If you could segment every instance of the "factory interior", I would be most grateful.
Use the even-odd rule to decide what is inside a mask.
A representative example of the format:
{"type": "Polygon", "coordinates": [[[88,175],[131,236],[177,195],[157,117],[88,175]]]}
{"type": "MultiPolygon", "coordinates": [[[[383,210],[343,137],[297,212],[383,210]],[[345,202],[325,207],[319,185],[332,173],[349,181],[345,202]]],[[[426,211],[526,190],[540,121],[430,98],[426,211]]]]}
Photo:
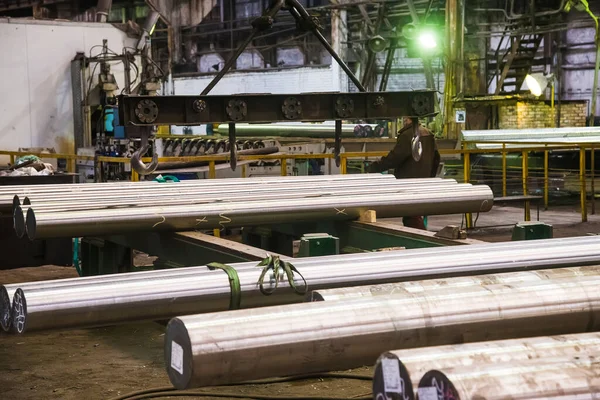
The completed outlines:
{"type": "Polygon", "coordinates": [[[411,400],[600,399],[600,217],[596,210],[596,151],[600,151],[600,0],[0,0],[0,151],[0,320],[0,400],[246,399],[251,400],[411,400]]]}

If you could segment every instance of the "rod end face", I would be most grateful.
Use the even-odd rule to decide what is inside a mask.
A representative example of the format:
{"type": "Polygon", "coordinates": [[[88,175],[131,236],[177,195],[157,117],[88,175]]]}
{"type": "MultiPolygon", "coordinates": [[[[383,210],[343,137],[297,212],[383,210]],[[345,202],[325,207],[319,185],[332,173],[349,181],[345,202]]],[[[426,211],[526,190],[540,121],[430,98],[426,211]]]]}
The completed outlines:
{"type": "Polygon", "coordinates": [[[15,232],[18,238],[23,238],[26,232],[25,219],[21,206],[16,206],[13,211],[13,223],[15,232]]]}
{"type": "Polygon", "coordinates": [[[12,310],[12,322],[11,331],[14,333],[21,334],[25,332],[27,325],[27,306],[25,296],[23,290],[19,287],[15,292],[13,297],[12,310]]]}
{"type": "Polygon", "coordinates": [[[378,398],[396,400],[415,400],[413,384],[408,371],[404,365],[395,354],[386,352],[381,355],[377,361],[375,367],[372,386],[373,398],[378,398]]]}
{"type": "Polygon", "coordinates": [[[174,387],[178,389],[187,389],[192,387],[193,369],[193,358],[191,342],[185,323],[178,318],[174,318],[168,323],[165,336],[164,351],[165,366],[170,380],[174,387]]]}
{"type": "Polygon", "coordinates": [[[34,240],[36,237],[36,221],[35,214],[33,210],[34,209],[29,208],[27,212],[26,221],[26,229],[27,235],[30,240],[34,240]]]}
{"type": "Polygon", "coordinates": [[[0,285],[0,325],[2,329],[7,332],[10,330],[11,322],[11,304],[8,292],[4,285],[0,285]]]}
{"type": "Polygon", "coordinates": [[[426,396],[433,396],[434,393],[438,400],[460,400],[461,398],[455,387],[447,376],[439,370],[430,370],[424,374],[419,383],[417,391],[418,395],[418,398],[429,398],[426,396]]]}

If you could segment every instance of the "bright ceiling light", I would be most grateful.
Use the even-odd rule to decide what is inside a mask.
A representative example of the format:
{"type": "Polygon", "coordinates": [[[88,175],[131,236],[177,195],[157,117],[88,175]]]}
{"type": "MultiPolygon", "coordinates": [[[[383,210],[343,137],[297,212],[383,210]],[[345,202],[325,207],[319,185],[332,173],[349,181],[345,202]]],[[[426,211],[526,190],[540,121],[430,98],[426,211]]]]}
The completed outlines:
{"type": "Polygon", "coordinates": [[[428,31],[424,31],[419,33],[418,39],[419,43],[423,48],[428,49],[432,49],[436,47],[437,47],[437,43],[436,38],[433,32],[428,31]]]}

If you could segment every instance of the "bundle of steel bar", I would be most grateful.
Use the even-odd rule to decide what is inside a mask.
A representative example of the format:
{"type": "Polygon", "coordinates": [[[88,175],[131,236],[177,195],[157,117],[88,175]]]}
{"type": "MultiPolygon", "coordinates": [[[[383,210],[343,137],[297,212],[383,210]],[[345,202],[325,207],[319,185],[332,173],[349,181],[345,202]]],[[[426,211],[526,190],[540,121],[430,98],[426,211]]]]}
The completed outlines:
{"type": "MultiPolygon", "coordinates": [[[[231,179],[235,182],[226,182],[230,179],[214,180],[214,185],[200,184],[187,184],[155,185],[131,186],[108,188],[83,189],[75,188],[66,191],[48,192],[36,192],[25,194],[25,198],[37,205],[61,202],[83,202],[95,199],[113,199],[117,196],[130,200],[156,197],[176,194],[178,196],[194,196],[229,191],[253,191],[258,192],[292,190],[308,192],[315,189],[370,188],[375,188],[382,185],[382,180],[378,179],[343,180],[328,180],[300,181],[294,180],[272,181],[256,181],[252,179],[245,179],[241,181],[231,179]]],[[[416,179],[398,180],[385,178],[386,186],[392,186],[396,188],[424,188],[445,187],[458,184],[455,180],[447,179],[416,179]]],[[[11,199],[14,205],[21,205],[20,198],[18,194],[11,199]]]]}
{"type": "Polygon", "coordinates": [[[582,357],[600,352],[600,333],[585,333],[577,334],[516,339],[431,347],[389,351],[382,354],[376,362],[373,378],[373,397],[381,396],[385,398],[400,395],[410,396],[417,387],[424,374],[431,370],[445,371],[450,368],[470,368],[472,372],[479,371],[490,366],[532,360],[540,365],[550,359],[565,357],[582,357]]]}
{"type": "Polygon", "coordinates": [[[23,205],[15,205],[13,215],[15,219],[14,226],[20,238],[25,232],[25,217],[29,207],[33,208],[36,214],[43,213],[53,213],[67,211],[137,208],[153,206],[173,206],[206,204],[215,202],[226,203],[278,199],[276,200],[305,198],[308,202],[315,197],[360,195],[399,194],[417,193],[426,194],[443,190],[449,193],[468,191],[474,193],[485,193],[490,189],[486,187],[472,186],[468,184],[458,184],[453,180],[440,180],[427,183],[420,181],[413,184],[396,180],[391,180],[389,185],[380,185],[375,181],[365,182],[358,186],[342,182],[337,182],[325,187],[321,186],[307,189],[306,185],[301,186],[289,185],[274,189],[268,185],[218,187],[214,188],[202,188],[192,191],[169,190],[161,191],[154,189],[145,191],[138,194],[123,194],[117,197],[112,194],[87,194],[83,197],[77,196],[66,198],[63,194],[55,197],[47,196],[34,204],[26,197],[23,205]]]}
{"type": "Polygon", "coordinates": [[[179,317],[169,322],[165,339],[165,361],[171,383],[178,388],[186,388],[237,382],[274,376],[291,375],[347,369],[375,363],[378,356],[390,346],[398,349],[448,344],[458,341],[470,342],[542,335],[593,331],[600,328],[600,277],[590,276],[501,285],[489,285],[478,290],[454,288],[411,296],[393,295],[374,298],[327,302],[318,302],[179,317]]]}
{"type": "MultiPolygon", "coordinates": [[[[206,267],[193,267],[164,271],[122,274],[87,279],[83,282],[52,281],[23,285],[10,285],[9,290],[16,295],[15,287],[23,287],[20,296],[23,313],[13,313],[12,318],[22,322],[19,333],[26,331],[100,326],[142,320],[160,320],[182,315],[223,311],[233,308],[250,308],[304,302],[303,281],[297,274],[292,278],[297,290],[287,282],[274,283],[272,271],[265,278],[262,291],[258,283],[262,270],[250,262],[230,265],[235,272],[239,286],[232,285],[228,274],[220,270],[206,271],[206,267]],[[275,292],[265,297],[263,290],[275,292]]],[[[293,260],[294,265],[306,281],[308,289],[317,290],[363,284],[379,284],[410,280],[467,275],[475,273],[521,271],[525,269],[553,268],[600,263],[600,237],[583,237],[563,240],[540,240],[535,242],[501,243],[469,246],[468,252],[463,248],[449,247],[321,257],[293,260]]],[[[2,309],[7,310],[12,306],[5,304],[2,309]]],[[[579,270],[573,270],[574,274],[584,274],[579,270]]]]}
{"type": "MultiPolygon", "coordinates": [[[[454,285],[459,286],[471,286],[483,284],[488,284],[520,282],[600,274],[600,266],[591,265],[583,267],[571,267],[526,271],[522,271],[460,277],[456,277],[450,280],[446,279],[432,279],[421,281],[410,281],[370,286],[357,286],[346,288],[315,290],[311,291],[309,296],[311,301],[336,300],[348,297],[359,297],[379,294],[383,295],[392,294],[396,289],[401,287],[408,292],[417,292],[442,286],[454,285]]],[[[19,288],[27,292],[34,290],[54,290],[67,287],[106,284],[147,279],[153,279],[178,278],[206,273],[211,271],[206,266],[175,269],[168,269],[72,278],[46,281],[40,281],[0,285],[0,290],[5,290],[8,298],[13,298],[15,291],[19,288]]],[[[399,257],[403,259],[415,257],[414,251],[408,250],[390,252],[346,254],[342,255],[314,257],[293,261],[303,268],[320,266],[341,262],[348,263],[355,262],[359,268],[366,261],[375,262],[399,257]]],[[[474,249],[478,257],[483,257],[488,253],[511,250],[517,251],[522,250],[528,251],[532,246],[527,242],[510,242],[499,246],[473,245],[469,249],[474,249]]],[[[449,246],[427,249],[427,256],[447,254],[451,256],[457,252],[449,246]]],[[[258,265],[254,262],[232,264],[236,271],[255,269],[258,265]]],[[[566,246],[573,245],[568,243],[562,243],[566,246]]],[[[541,264],[537,267],[544,267],[547,265],[541,264]]],[[[403,276],[403,280],[412,278],[403,276]]],[[[417,250],[416,253],[420,253],[424,250],[417,250]]],[[[578,260],[572,264],[579,264],[578,260]]]]}
{"type": "MultiPolygon", "coordinates": [[[[305,222],[321,220],[340,221],[358,219],[366,210],[375,210],[378,216],[387,217],[450,214],[459,214],[469,212],[485,212],[491,209],[493,201],[492,191],[486,186],[459,186],[449,194],[446,185],[433,189],[398,190],[392,193],[380,185],[373,186],[371,190],[357,190],[353,193],[344,195],[332,190],[320,195],[311,196],[311,190],[317,189],[314,184],[295,196],[284,196],[277,186],[272,187],[267,200],[257,196],[246,198],[237,195],[229,201],[224,201],[223,194],[216,194],[212,201],[206,200],[196,204],[179,204],[160,206],[134,207],[62,212],[50,211],[37,213],[30,207],[27,212],[26,223],[27,234],[30,239],[116,234],[135,231],[170,231],[203,230],[225,227],[239,227],[266,224],[305,222]]],[[[100,196],[94,202],[102,202],[100,196]]]]}
{"type": "Polygon", "coordinates": [[[507,399],[596,399],[600,394],[600,364],[594,354],[586,354],[536,360],[520,360],[505,364],[487,365],[475,368],[469,367],[460,367],[429,371],[424,375],[419,383],[418,389],[419,399],[440,398],[437,393],[444,392],[441,398],[458,400],[477,399],[496,400],[507,399]]]}
{"type": "MultiPolygon", "coordinates": [[[[134,182],[121,182],[99,183],[52,185],[16,185],[4,186],[0,188],[0,211],[11,210],[14,203],[20,204],[19,198],[28,196],[32,199],[41,200],[56,198],[70,198],[90,196],[96,194],[112,193],[113,196],[119,194],[138,195],[146,190],[162,192],[169,190],[178,193],[185,193],[189,191],[194,191],[198,192],[203,189],[235,185],[256,186],[257,184],[264,185],[298,185],[302,184],[327,185],[340,182],[368,182],[381,180],[391,182],[395,179],[392,175],[376,174],[353,174],[345,175],[290,176],[286,177],[276,176],[245,178],[237,178],[202,180],[184,180],[171,185],[160,184],[154,181],[134,182]]],[[[409,179],[406,183],[427,182],[432,182],[437,179],[409,179]]]]}

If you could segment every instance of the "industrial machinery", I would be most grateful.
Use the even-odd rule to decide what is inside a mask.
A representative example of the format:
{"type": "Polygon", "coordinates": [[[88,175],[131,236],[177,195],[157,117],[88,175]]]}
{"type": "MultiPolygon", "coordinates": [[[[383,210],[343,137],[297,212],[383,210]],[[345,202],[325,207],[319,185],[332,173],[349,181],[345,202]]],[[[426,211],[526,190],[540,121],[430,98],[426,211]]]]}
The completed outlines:
{"type": "MultiPolygon", "coordinates": [[[[317,19],[310,15],[297,0],[273,0],[263,15],[252,22],[253,30],[199,96],[145,96],[121,95],[119,99],[119,119],[125,127],[127,137],[141,139],[141,148],[132,156],[131,165],[141,175],[151,174],[158,167],[158,155],[154,153],[151,165],[145,165],[140,158],[150,149],[149,139],[152,135],[152,127],[158,125],[197,125],[211,123],[227,123],[229,142],[233,143],[237,141],[236,123],[311,122],[335,120],[334,152],[338,166],[341,146],[343,120],[373,120],[394,119],[400,116],[407,116],[416,119],[434,115],[435,91],[429,91],[368,93],[356,77],[327,41],[321,32],[317,19]],[[266,95],[262,94],[250,94],[226,96],[206,96],[229,70],[239,56],[258,33],[268,29],[273,25],[273,18],[282,9],[288,9],[297,22],[298,28],[312,32],[358,88],[359,93],[323,93],[266,95]]],[[[414,123],[413,158],[420,159],[421,151],[418,129],[414,123]]],[[[230,167],[235,170],[237,163],[235,146],[229,146],[230,167]]]]}
{"type": "MultiPolygon", "coordinates": [[[[120,121],[117,106],[117,95],[135,93],[145,95],[156,95],[161,87],[161,80],[166,75],[151,58],[149,35],[158,19],[158,13],[152,11],[148,16],[143,27],[143,33],[136,47],[125,47],[120,54],[110,48],[107,39],[100,45],[92,46],[88,55],[79,52],[72,62],[71,68],[73,88],[75,136],[75,146],[79,155],[93,156],[95,155],[130,158],[139,146],[139,141],[133,141],[128,138],[120,121]],[[112,69],[115,64],[122,64],[124,71],[124,86],[120,88],[112,69]],[[95,48],[100,48],[100,52],[92,54],[95,48]]],[[[91,161],[78,161],[79,172],[87,179],[102,180],[126,180],[130,170],[129,165],[122,163],[109,164],[105,163],[100,166],[91,161]],[[100,167],[104,170],[94,170],[100,167]]]]}

